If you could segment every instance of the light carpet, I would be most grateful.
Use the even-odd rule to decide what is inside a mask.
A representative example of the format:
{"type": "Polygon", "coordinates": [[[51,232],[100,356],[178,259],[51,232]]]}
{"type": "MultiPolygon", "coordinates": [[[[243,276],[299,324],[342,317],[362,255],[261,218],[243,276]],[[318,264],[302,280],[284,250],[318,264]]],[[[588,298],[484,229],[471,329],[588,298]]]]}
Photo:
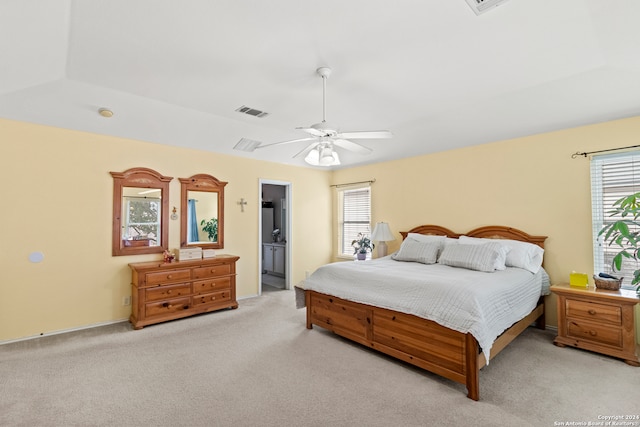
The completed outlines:
{"type": "Polygon", "coordinates": [[[579,350],[553,346],[553,333],[529,328],[480,372],[480,402],[467,399],[465,387],[349,342],[318,327],[305,329],[305,310],[295,310],[294,291],[279,291],[240,301],[241,307],[147,327],[136,332],[126,323],[0,346],[0,426],[430,426],[554,426],[569,422],[594,423],[607,416],[640,414],[640,370],[618,360],[579,350]]]}

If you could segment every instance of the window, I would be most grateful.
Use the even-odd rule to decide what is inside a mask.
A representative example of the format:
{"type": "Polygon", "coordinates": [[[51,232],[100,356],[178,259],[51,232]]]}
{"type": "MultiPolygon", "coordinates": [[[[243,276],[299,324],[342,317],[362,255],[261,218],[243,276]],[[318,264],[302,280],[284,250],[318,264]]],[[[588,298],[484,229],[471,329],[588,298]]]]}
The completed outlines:
{"type": "Polygon", "coordinates": [[[591,165],[592,204],[594,255],[594,267],[596,272],[604,272],[624,277],[623,288],[633,289],[630,285],[634,271],[640,268],[640,264],[632,259],[624,259],[621,272],[613,272],[611,263],[620,248],[615,245],[609,246],[598,234],[602,227],[621,218],[609,216],[608,212],[612,209],[613,203],[623,197],[640,191],[640,152],[629,152],[621,154],[600,156],[594,156],[591,165]]]}
{"type": "Polygon", "coordinates": [[[338,221],[339,243],[338,252],[339,256],[346,256],[353,257],[354,251],[351,242],[356,239],[359,233],[370,235],[371,230],[370,226],[371,220],[371,192],[369,186],[351,187],[338,190],[338,221]]]}

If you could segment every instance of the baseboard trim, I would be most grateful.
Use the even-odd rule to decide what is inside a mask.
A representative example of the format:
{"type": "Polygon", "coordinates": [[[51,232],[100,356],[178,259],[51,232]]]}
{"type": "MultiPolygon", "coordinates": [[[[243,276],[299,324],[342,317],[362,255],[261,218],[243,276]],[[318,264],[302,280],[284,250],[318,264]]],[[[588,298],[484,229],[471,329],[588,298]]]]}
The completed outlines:
{"type": "Polygon", "coordinates": [[[119,323],[127,322],[130,320],[127,318],[121,319],[93,324],[72,328],[52,331],[31,336],[8,340],[4,340],[0,341],[0,345],[8,344],[36,339],[44,337],[68,333],[73,332],[105,326],[111,325],[119,323]]]}

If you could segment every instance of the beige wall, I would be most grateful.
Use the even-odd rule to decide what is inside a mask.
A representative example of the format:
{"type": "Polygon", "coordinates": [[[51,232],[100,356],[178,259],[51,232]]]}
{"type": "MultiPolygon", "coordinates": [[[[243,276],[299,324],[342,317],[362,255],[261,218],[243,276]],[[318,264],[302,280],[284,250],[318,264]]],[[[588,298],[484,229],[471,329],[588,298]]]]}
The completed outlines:
{"type": "MultiPolygon", "coordinates": [[[[535,235],[546,235],[545,266],[554,284],[568,280],[568,275],[573,270],[593,274],[590,175],[590,161],[584,158],[571,159],[572,153],[636,145],[640,131],[640,117],[627,119],[461,149],[334,172],[333,184],[376,179],[372,187],[372,222],[387,221],[399,239],[390,243],[389,252],[398,249],[401,239],[399,233],[421,224],[438,224],[462,233],[484,225],[509,225],[535,235]]],[[[547,321],[556,326],[555,297],[548,298],[547,321]]],[[[425,144],[430,143],[426,135],[425,144]]]]}
{"type": "MultiPolygon", "coordinates": [[[[109,171],[123,171],[132,167],[148,167],[175,178],[206,172],[228,183],[225,194],[225,252],[239,255],[238,296],[247,297],[258,293],[258,212],[259,178],[292,182],[292,284],[304,278],[304,271],[311,271],[332,259],[332,217],[330,185],[376,178],[372,187],[373,221],[387,221],[399,239],[389,245],[390,252],[400,247],[399,232],[421,224],[440,224],[461,233],[482,225],[501,224],[548,236],[544,263],[554,283],[565,281],[572,270],[593,273],[592,258],[589,160],[582,158],[570,159],[575,151],[589,151],[637,144],[640,127],[640,117],[634,118],[361,167],[329,172],[287,166],[210,153],[5,120],[0,120],[0,181],[2,185],[0,272],[0,342],[128,318],[130,307],[122,306],[122,297],[130,294],[128,263],[156,259],[158,255],[112,257],[110,247],[112,180],[109,171]],[[30,263],[27,258],[32,251],[42,251],[46,257],[41,264],[30,263]],[[241,197],[249,202],[243,214],[236,203],[241,197]]],[[[180,187],[177,178],[171,182],[170,206],[180,207],[180,187]]],[[[179,245],[179,221],[170,221],[170,248],[179,245]]],[[[555,298],[551,297],[547,317],[550,324],[556,325],[555,298]]]]}
{"type": "MultiPolygon", "coordinates": [[[[292,182],[293,239],[289,240],[293,255],[291,284],[304,279],[304,272],[330,261],[331,245],[331,211],[330,172],[293,167],[241,158],[5,120],[0,120],[0,174],[2,206],[0,210],[1,243],[0,260],[0,342],[129,318],[130,307],[121,305],[123,297],[130,294],[130,272],[127,263],[160,259],[159,254],[117,257],[111,257],[111,218],[113,181],[108,171],[123,171],[132,167],[147,167],[174,178],[170,185],[170,208],[180,208],[180,184],[177,178],[205,172],[228,182],[225,191],[225,247],[223,252],[239,255],[237,289],[239,298],[258,294],[258,265],[260,253],[258,244],[259,178],[292,182]],[[28,261],[29,253],[42,250],[45,261],[36,264],[28,261]],[[248,201],[243,214],[237,202],[241,197],[248,201]]],[[[179,220],[170,221],[169,246],[173,249],[179,246],[179,220]]]]}

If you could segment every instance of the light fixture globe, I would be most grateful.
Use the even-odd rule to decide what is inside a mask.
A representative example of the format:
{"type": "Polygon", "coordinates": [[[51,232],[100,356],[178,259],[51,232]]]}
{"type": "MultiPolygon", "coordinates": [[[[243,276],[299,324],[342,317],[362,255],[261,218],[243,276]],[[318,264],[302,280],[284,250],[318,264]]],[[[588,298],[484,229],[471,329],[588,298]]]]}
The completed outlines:
{"type": "Polygon", "coordinates": [[[314,166],[320,166],[319,159],[320,154],[317,148],[314,148],[308,153],[304,160],[307,163],[314,166]]]}
{"type": "Polygon", "coordinates": [[[311,150],[304,159],[306,163],[315,166],[324,166],[326,167],[331,166],[340,165],[340,160],[338,155],[329,144],[323,144],[311,150]]]}
{"type": "Polygon", "coordinates": [[[320,148],[319,155],[319,164],[323,166],[329,166],[333,164],[334,162],[333,154],[333,150],[328,146],[324,146],[320,148]]]}

